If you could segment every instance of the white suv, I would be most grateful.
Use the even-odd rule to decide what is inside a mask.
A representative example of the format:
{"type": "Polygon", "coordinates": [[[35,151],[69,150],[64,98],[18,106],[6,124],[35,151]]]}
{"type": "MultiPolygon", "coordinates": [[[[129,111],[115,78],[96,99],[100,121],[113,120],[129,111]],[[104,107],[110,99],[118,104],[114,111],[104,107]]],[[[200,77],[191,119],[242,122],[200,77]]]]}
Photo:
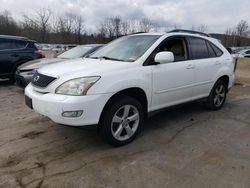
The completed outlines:
{"type": "Polygon", "coordinates": [[[212,110],[217,110],[221,108],[225,101],[228,90],[232,87],[234,82],[233,65],[233,61],[231,56],[228,52],[217,40],[199,33],[193,33],[186,31],[176,31],[168,33],[160,34],[141,33],[122,37],[106,45],[85,59],[72,60],[43,67],[36,72],[31,83],[25,88],[26,104],[39,113],[48,117],[57,123],[74,126],[97,125],[105,140],[112,145],[119,146],[129,143],[135,138],[143,124],[143,120],[152,112],[171,106],[200,99],[205,99],[206,106],[212,110]]]}

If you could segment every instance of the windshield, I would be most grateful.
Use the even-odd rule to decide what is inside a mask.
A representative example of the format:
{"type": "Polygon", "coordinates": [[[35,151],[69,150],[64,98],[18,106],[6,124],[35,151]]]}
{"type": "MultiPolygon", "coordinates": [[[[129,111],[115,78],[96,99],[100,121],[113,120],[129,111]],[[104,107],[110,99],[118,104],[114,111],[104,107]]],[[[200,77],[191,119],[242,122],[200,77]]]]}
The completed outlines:
{"type": "Polygon", "coordinates": [[[76,47],[71,49],[59,55],[58,58],[69,59],[79,58],[84,56],[86,52],[87,52],[93,47],[87,46],[78,46],[76,47]]]}
{"type": "Polygon", "coordinates": [[[135,61],[143,55],[148,49],[160,36],[161,35],[134,35],[130,36],[126,36],[115,40],[89,56],[89,58],[94,58],[99,59],[103,58],[104,59],[119,61],[133,62],[135,61]]]}

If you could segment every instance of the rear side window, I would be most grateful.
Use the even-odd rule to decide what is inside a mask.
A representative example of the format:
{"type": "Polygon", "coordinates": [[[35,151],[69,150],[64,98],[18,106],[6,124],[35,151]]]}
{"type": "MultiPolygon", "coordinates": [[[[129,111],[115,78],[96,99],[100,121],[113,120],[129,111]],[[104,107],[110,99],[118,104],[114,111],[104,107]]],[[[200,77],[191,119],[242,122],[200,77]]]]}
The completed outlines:
{"type": "Polygon", "coordinates": [[[27,46],[27,42],[23,41],[18,41],[5,39],[1,39],[0,42],[0,50],[9,50],[22,49],[26,47],[27,46]]]}
{"type": "Polygon", "coordinates": [[[207,58],[209,57],[209,53],[207,45],[205,40],[198,38],[190,37],[190,43],[192,51],[192,55],[193,59],[200,59],[207,58]]]}
{"type": "Polygon", "coordinates": [[[26,47],[27,46],[27,42],[23,41],[15,41],[14,43],[14,47],[13,45],[14,49],[22,49],[26,47]]]}

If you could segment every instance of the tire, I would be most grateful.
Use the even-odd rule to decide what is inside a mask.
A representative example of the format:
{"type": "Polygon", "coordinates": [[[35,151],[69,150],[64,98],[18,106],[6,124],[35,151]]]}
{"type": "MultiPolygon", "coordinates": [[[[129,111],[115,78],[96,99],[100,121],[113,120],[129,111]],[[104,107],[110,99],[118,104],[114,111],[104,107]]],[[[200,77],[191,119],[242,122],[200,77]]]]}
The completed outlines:
{"type": "Polygon", "coordinates": [[[105,109],[104,113],[102,116],[101,121],[99,125],[101,134],[105,141],[111,145],[116,147],[125,145],[133,141],[136,137],[143,124],[144,117],[142,105],[135,99],[126,95],[122,95],[113,99],[105,109]]]}
{"type": "Polygon", "coordinates": [[[222,80],[218,80],[213,87],[208,98],[208,99],[205,104],[206,106],[209,110],[214,110],[214,111],[218,110],[222,108],[225,102],[227,93],[227,88],[226,83],[222,80]]]}

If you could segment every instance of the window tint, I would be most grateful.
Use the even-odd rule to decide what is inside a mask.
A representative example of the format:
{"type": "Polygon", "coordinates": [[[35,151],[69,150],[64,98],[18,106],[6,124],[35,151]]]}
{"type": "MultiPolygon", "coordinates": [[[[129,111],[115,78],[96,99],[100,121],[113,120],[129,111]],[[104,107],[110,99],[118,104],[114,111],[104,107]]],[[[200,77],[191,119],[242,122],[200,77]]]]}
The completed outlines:
{"type": "Polygon", "coordinates": [[[210,44],[214,51],[217,57],[221,56],[223,53],[219,48],[210,42],[210,44]]]}
{"type": "Polygon", "coordinates": [[[16,41],[12,40],[2,39],[0,41],[0,50],[7,50],[20,49],[25,48],[27,44],[27,42],[23,41],[16,41]]]}
{"type": "Polygon", "coordinates": [[[27,42],[23,41],[15,41],[13,44],[13,48],[16,49],[22,49],[26,47],[27,46],[27,42]]]}
{"type": "Polygon", "coordinates": [[[249,50],[245,52],[247,53],[245,54],[250,54],[250,50],[249,50]]]}
{"type": "Polygon", "coordinates": [[[158,52],[168,51],[173,52],[174,56],[174,61],[176,62],[180,61],[184,61],[188,59],[187,52],[186,44],[184,40],[185,39],[179,38],[172,38],[163,43],[160,47],[158,52]]]}
{"type": "Polygon", "coordinates": [[[209,55],[209,57],[217,57],[217,56],[212,47],[210,43],[208,41],[207,44],[209,55]]]}
{"type": "Polygon", "coordinates": [[[191,37],[190,40],[190,44],[191,46],[193,59],[199,59],[208,58],[209,56],[208,49],[206,43],[206,41],[202,39],[198,38],[195,38],[191,37]]]}
{"type": "Polygon", "coordinates": [[[3,39],[0,41],[0,50],[5,50],[14,48],[13,47],[13,42],[11,40],[7,40],[3,39]]]}

